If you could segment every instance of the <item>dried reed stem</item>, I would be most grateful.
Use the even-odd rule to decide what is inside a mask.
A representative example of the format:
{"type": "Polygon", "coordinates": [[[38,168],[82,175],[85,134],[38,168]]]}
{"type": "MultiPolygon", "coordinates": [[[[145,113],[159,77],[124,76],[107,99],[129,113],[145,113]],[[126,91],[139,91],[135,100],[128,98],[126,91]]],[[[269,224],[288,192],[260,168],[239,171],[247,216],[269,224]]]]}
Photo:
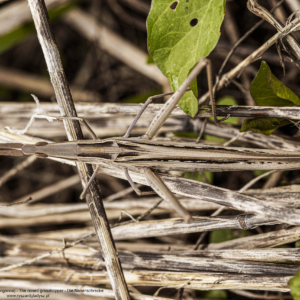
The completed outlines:
{"type": "MultiPolygon", "coordinates": [[[[51,80],[60,109],[61,115],[75,117],[77,116],[73,101],[65,75],[58,50],[50,27],[50,23],[46,7],[43,0],[30,0],[28,1],[39,39],[46,61],[51,80]]],[[[98,238],[103,252],[103,256],[105,260],[109,278],[115,294],[116,299],[130,299],[125,281],[110,231],[109,225],[101,199],[101,195],[100,188],[95,180],[91,183],[90,192],[86,198],[98,238]]],[[[64,120],[64,124],[69,141],[83,138],[82,132],[78,121],[74,121],[64,120]]],[[[83,187],[85,186],[93,172],[92,166],[81,163],[77,163],[77,167],[83,187]]]]}

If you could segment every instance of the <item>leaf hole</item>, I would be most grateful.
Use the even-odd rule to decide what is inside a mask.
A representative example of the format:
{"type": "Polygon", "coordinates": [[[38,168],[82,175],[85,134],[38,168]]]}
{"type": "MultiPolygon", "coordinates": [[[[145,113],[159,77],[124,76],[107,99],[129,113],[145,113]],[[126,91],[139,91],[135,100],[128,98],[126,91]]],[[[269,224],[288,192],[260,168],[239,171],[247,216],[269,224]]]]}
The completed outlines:
{"type": "Polygon", "coordinates": [[[198,23],[198,19],[196,18],[195,18],[191,20],[190,25],[191,27],[195,27],[198,23]]]}
{"type": "Polygon", "coordinates": [[[174,11],[175,11],[177,6],[179,2],[180,1],[175,1],[171,4],[170,8],[174,11]]]}

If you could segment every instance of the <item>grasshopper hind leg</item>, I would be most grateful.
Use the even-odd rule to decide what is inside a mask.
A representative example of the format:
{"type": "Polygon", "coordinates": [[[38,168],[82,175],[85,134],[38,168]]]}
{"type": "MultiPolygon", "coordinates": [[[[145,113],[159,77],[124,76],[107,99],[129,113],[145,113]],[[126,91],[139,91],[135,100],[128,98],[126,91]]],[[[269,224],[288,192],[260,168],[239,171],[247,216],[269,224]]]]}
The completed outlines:
{"type": "Polygon", "coordinates": [[[86,121],[85,119],[78,117],[57,117],[56,119],[60,121],[65,120],[70,120],[79,121],[82,125],[86,126],[85,127],[91,135],[94,140],[98,140],[98,138],[94,131],[92,129],[86,121]]]}
{"type": "Polygon", "coordinates": [[[176,212],[184,219],[185,223],[191,223],[193,220],[192,216],[188,213],[186,209],[182,206],[178,200],[164,183],[159,176],[154,173],[150,168],[146,168],[144,173],[147,181],[152,189],[155,191],[153,192],[141,192],[136,186],[132,180],[129,174],[127,169],[125,169],[125,175],[128,181],[137,194],[140,196],[142,195],[157,194],[163,199],[168,201],[176,212]]]}
{"type": "Polygon", "coordinates": [[[156,192],[152,191],[150,191],[142,192],[135,184],[132,180],[127,169],[124,169],[124,172],[127,179],[129,183],[138,196],[151,195],[156,194],[156,192]]]}
{"type": "Polygon", "coordinates": [[[153,172],[150,168],[146,168],[145,172],[145,176],[149,184],[156,193],[162,198],[168,201],[175,211],[184,219],[185,223],[190,223],[194,222],[192,217],[188,212],[181,204],[178,200],[165,184],[159,176],[153,172]]]}

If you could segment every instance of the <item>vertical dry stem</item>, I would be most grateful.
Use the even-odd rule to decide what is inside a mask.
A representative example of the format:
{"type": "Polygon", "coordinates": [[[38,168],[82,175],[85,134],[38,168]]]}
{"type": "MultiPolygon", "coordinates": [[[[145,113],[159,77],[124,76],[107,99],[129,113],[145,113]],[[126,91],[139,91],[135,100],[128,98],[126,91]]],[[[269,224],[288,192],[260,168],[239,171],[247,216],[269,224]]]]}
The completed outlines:
{"type": "MultiPolygon", "coordinates": [[[[30,0],[28,1],[37,32],[39,41],[43,51],[52,83],[61,113],[64,116],[76,117],[77,115],[69,88],[62,65],[60,57],[50,26],[50,22],[44,0],[30,0]]],[[[100,244],[110,280],[112,286],[115,294],[116,299],[130,299],[124,277],[112,237],[104,208],[102,202],[100,189],[95,179],[90,186],[90,194],[86,197],[87,203],[91,213],[92,219],[100,244]]],[[[64,120],[64,124],[67,134],[69,140],[83,139],[81,128],[78,121],[64,120]]],[[[83,186],[85,186],[93,171],[92,166],[81,163],[77,163],[77,167],[81,180],[83,186]]]]}

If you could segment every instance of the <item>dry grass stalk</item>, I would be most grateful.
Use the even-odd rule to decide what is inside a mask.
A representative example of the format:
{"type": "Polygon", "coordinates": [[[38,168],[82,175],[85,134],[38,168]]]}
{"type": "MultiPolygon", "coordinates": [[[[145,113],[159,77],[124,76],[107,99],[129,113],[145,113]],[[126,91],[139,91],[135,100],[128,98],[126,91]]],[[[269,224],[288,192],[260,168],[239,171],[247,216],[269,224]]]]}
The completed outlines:
{"type": "MultiPolygon", "coordinates": [[[[173,287],[178,289],[183,287],[200,290],[221,289],[231,289],[266,290],[286,292],[291,291],[287,283],[293,276],[276,276],[272,275],[266,276],[238,274],[199,272],[195,273],[187,272],[174,272],[152,271],[124,271],[126,282],[130,285],[138,285],[173,287]]],[[[52,267],[31,267],[23,267],[5,272],[0,272],[0,278],[7,279],[30,280],[51,281],[55,280],[62,281],[66,280],[71,283],[84,284],[106,284],[110,282],[105,271],[79,270],[70,268],[52,267]]]]}
{"type": "MultiPolygon", "coordinates": [[[[59,54],[50,26],[47,10],[43,0],[29,0],[29,5],[36,28],[39,40],[44,54],[51,80],[60,109],[61,114],[64,116],[76,117],[77,115],[64,72],[59,54]]],[[[126,284],[111,235],[109,225],[101,199],[100,190],[95,180],[90,186],[90,191],[86,198],[99,241],[101,245],[109,276],[115,295],[116,299],[130,299],[126,284]]],[[[64,124],[67,134],[69,140],[83,139],[82,132],[78,121],[69,121],[65,120],[64,124]]],[[[92,167],[82,163],[77,163],[77,167],[83,187],[87,184],[89,178],[92,174],[92,167]]]]}
{"type": "MultiPolygon", "coordinates": [[[[226,83],[237,76],[242,70],[250,64],[257,58],[261,56],[266,50],[274,44],[275,44],[277,40],[281,39],[286,36],[290,33],[298,29],[297,26],[298,28],[300,22],[300,18],[297,18],[292,22],[285,26],[282,31],[276,34],[270,39],[250,55],[234,68],[230,71],[222,76],[218,85],[218,90],[225,86],[226,83]]],[[[208,92],[199,98],[199,104],[201,104],[207,100],[209,96],[208,92]]]]}
{"type": "MultiPolygon", "coordinates": [[[[54,92],[53,88],[51,84],[48,80],[43,79],[39,76],[20,71],[1,67],[0,70],[0,84],[18,90],[29,92],[45,98],[50,98],[54,96],[54,92]]],[[[76,88],[71,86],[71,90],[74,101],[80,101],[97,102],[101,100],[100,95],[94,92],[87,91],[76,88]]]]}
{"type": "MultiPolygon", "coordinates": [[[[296,264],[276,264],[276,262],[293,262],[299,260],[300,253],[299,249],[287,249],[245,250],[223,250],[215,251],[211,250],[207,251],[182,251],[172,252],[168,251],[152,252],[147,252],[145,248],[144,251],[133,252],[123,251],[118,252],[123,268],[127,270],[135,269],[175,271],[186,272],[220,272],[235,273],[253,275],[295,275],[299,268],[296,264]],[[270,263],[275,261],[275,264],[270,263]]],[[[66,262],[89,269],[102,270],[105,266],[101,252],[91,248],[85,247],[72,247],[74,248],[65,249],[62,257],[61,253],[54,254],[46,257],[47,261],[62,263],[66,262]]],[[[42,257],[48,251],[49,253],[56,250],[55,246],[31,244],[16,244],[18,245],[3,244],[3,255],[9,259],[3,262],[8,266],[14,256],[16,260],[42,257]]],[[[39,264],[43,264],[44,260],[39,260],[39,264]]]]}

